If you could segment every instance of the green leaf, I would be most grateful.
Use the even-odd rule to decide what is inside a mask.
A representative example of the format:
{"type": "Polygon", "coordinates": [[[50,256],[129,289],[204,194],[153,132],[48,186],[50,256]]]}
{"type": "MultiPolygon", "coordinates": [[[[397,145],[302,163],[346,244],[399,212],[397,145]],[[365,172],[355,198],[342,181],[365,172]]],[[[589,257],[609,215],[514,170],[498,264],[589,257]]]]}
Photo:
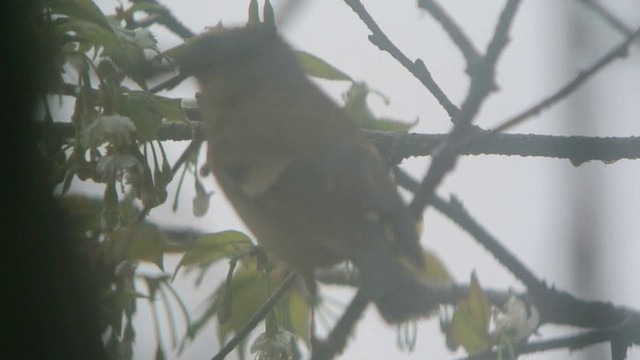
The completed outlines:
{"type": "Polygon", "coordinates": [[[309,306],[302,294],[298,291],[291,291],[287,297],[285,297],[281,303],[288,310],[281,313],[285,314],[283,321],[283,328],[297,335],[301,339],[308,340],[309,320],[309,306]]]}
{"type": "Polygon", "coordinates": [[[127,252],[127,256],[132,259],[136,259],[150,262],[155,264],[163,271],[163,256],[166,243],[166,238],[164,234],[156,225],[148,223],[136,223],[129,226],[126,231],[125,238],[128,245],[127,252]]]}
{"type": "Polygon", "coordinates": [[[96,24],[95,23],[79,19],[67,18],[63,18],[59,19],[56,19],[55,24],[56,24],[55,29],[60,34],[65,34],[73,31],[77,36],[94,45],[107,47],[114,46],[118,43],[118,39],[116,35],[112,30],[96,24]]]}
{"type": "Polygon", "coordinates": [[[156,131],[160,126],[163,118],[173,121],[182,121],[187,119],[183,112],[180,99],[173,99],[156,95],[141,91],[127,91],[120,99],[115,112],[130,117],[136,126],[138,139],[141,141],[148,141],[156,138],[156,131]]]}
{"type": "MultiPolygon", "coordinates": [[[[225,338],[230,334],[236,332],[244,326],[257,310],[267,299],[268,283],[262,274],[255,270],[244,267],[236,271],[231,282],[228,290],[233,293],[233,305],[230,310],[231,312],[226,322],[218,326],[218,336],[221,344],[225,338]]],[[[187,339],[193,339],[208,322],[215,319],[225,295],[225,288],[228,286],[226,282],[219,286],[209,299],[209,302],[206,309],[200,317],[193,321],[187,332],[187,336],[181,345],[181,349],[184,349],[187,339]]],[[[243,351],[247,340],[243,340],[238,347],[240,351],[243,351]]]]}
{"type": "Polygon", "coordinates": [[[182,266],[208,266],[223,258],[228,258],[232,259],[245,254],[249,252],[253,246],[253,244],[247,235],[237,231],[230,230],[222,232],[207,234],[200,237],[193,243],[183,256],[174,273],[174,277],[182,266]]]}
{"type": "Polygon", "coordinates": [[[231,285],[234,301],[231,310],[231,314],[227,322],[218,327],[218,336],[222,344],[229,334],[238,332],[249,320],[258,309],[267,299],[268,284],[263,275],[254,269],[244,268],[240,268],[235,274],[231,285]]]}
{"type": "Polygon", "coordinates": [[[424,275],[432,281],[436,281],[442,284],[453,284],[453,278],[446,266],[434,252],[426,250],[424,250],[425,265],[425,271],[424,275]]]}
{"type": "Polygon", "coordinates": [[[103,55],[108,56],[118,67],[124,71],[126,75],[138,84],[143,90],[147,90],[146,79],[149,70],[143,50],[134,43],[127,41],[119,41],[116,45],[110,46],[106,46],[103,55]]]}
{"type": "Polygon", "coordinates": [[[231,312],[233,303],[233,291],[232,284],[234,271],[237,263],[236,261],[231,261],[229,267],[225,283],[222,289],[222,293],[220,297],[219,310],[217,313],[218,319],[219,324],[223,324],[227,322],[231,316],[231,312]]]}
{"type": "Polygon", "coordinates": [[[97,5],[92,0],[52,0],[50,4],[53,14],[65,15],[74,18],[80,19],[90,23],[92,23],[112,32],[114,32],[108,20],[97,5]]]}
{"type": "Polygon", "coordinates": [[[468,354],[472,355],[488,349],[491,344],[489,333],[489,327],[491,312],[491,306],[486,296],[480,286],[474,272],[472,275],[468,298],[459,300],[454,313],[450,329],[447,335],[451,341],[464,347],[468,354]]]}
{"type": "Polygon", "coordinates": [[[310,76],[328,80],[336,80],[353,81],[351,77],[336,68],[325,61],[313,55],[303,51],[296,51],[297,58],[301,65],[310,76]]]}
{"type": "Polygon", "coordinates": [[[351,116],[355,118],[361,127],[365,129],[382,131],[406,132],[418,123],[418,118],[412,123],[408,123],[389,118],[377,118],[370,109],[366,101],[370,95],[378,95],[387,105],[390,101],[385,95],[378,91],[369,88],[365,83],[359,82],[355,82],[343,96],[345,103],[344,108],[351,116]]]}
{"type": "Polygon", "coordinates": [[[175,122],[182,121],[186,121],[187,118],[183,110],[182,103],[182,99],[176,99],[153,95],[151,98],[152,103],[156,106],[156,108],[163,116],[166,120],[175,122]]]}

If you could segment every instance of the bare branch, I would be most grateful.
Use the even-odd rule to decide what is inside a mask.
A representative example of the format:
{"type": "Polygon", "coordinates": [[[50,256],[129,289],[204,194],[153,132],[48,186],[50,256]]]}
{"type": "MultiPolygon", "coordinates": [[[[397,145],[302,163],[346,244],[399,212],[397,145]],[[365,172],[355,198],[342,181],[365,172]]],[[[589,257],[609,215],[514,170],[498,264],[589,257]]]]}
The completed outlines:
{"type": "Polygon", "coordinates": [[[264,319],[277,303],[293,285],[297,277],[296,272],[290,272],[271,296],[256,312],[244,327],[239,331],[235,335],[211,360],[222,360],[244,339],[248,336],[251,331],[264,319]]]}
{"type": "Polygon", "coordinates": [[[492,39],[487,48],[484,61],[494,69],[498,59],[508,42],[508,34],[517,10],[520,4],[520,0],[509,0],[505,6],[501,14],[492,39]]]}
{"type": "MultiPolygon", "coordinates": [[[[532,294],[536,296],[545,294],[547,290],[546,284],[538,279],[529,269],[476,221],[470,215],[463,207],[461,203],[453,198],[448,202],[435,195],[432,198],[432,204],[436,209],[444,214],[472,236],[475,240],[486,248],[496,259],[500,263],[506,268],[518,279],[523,283],[532,294]]],[[[413,192],[417,191],[420,185],[411,177],[397,168],[395,168],[395,173],[398,183],[402,186],[413,192]]]]}
{"type": "MultiPolygon", "coordinates": [[[[624,159],[640,159],[640,137],[608,137],[558,136],[530,134],[513,134],[499,133],[478,137],[465,146],[459,151],[460,155],[495,155],[533,157],[544,157],[570,160],[576,166],[588,161],[600,161],[608,163],[624,159]]],[[[416,156],[430,156],[447,138],[448,134],[426,134],[367,131],[366,135],[378,148],[381,154],[392,163],[399,163],[404,159],[416,156]]],[[[157,131],[157,139],[161,141],[202,141],[202,123],[197,121],[186,123],[167,123],[160,126],[157,131]]],[[[75,137],[75,129],[71,123],[65,123],[55,122],[49,128],[57,137],[75,137]]]]}
{"type": "MultiPolygon", "coordinates": [[[[620,20],[616,17],[607,9],[602,5],[592,0],[580,0],[580,2],[600,16],[610,25],[624,35],[629,36],[633,33],[633,29],[627,26],[620,20]]],[[[640,46],[640,42],[636,41],[635,44],[640,46]]]]}
{"type": "Polygon", "coordinates": [[[471,124],[482,104],[491,91],[495,89],[494,83],[496,63],[508,41],[508,31],[521,0],[509,0],[502,11],[493,37],[487,48],[486,55],[471,71],[471,82],[469,92],[459,111],[453,119],[454,127],[443,145],[436,151],[428,171],[423,180],[410,205],[410,209],[416,218],[421,217],[424,211],[429,204],[436,189],[445,177],[455,166],[458,155],[457,142],[468,137],[475,132],[471,124]]]}
{"type": "MultiPolygon", "coordinates": [[[[624,159],[640,159],[640,137],[628,137],[624,138],[610,137],[559,136],[528,134],[491,134],[479,138],[465,146],[459,151],[459,155],[496,155],[529,157],[530,156],[567,159],[575,166],[594,160],[609,163],[624,159]]],[[[366,133],[389,162],[395,164],[400,163],[403,159],[416,156],[430,156],[447,138],[447,134],[413,134],[378,132],[371,131],[366,133]]]]}
{"type": "Polygon", "coordinates": [[[419,6],[429,12],[435,20],[436,19],[440,23],[451,39],[455,43],[462,53],[466,60],[468,69],[472,68],[481,58],[478,52],[473,45],[470,40],[455,21],[433,0],[419,0],[419,6]]]}
{"type": "Polygon", "coordinates": [[[367,26],[372,33],[368,39],[381,50],[387,52],[399,62],[425,86],[430,91],[452,119],[458,111],[457,106],[452,103],[437,84],[426,67],[422,60],[418,59],[414,62],[412,61],[398,49],[382,31],[367,11],[359,0],[344,0],[347,5],[354,11],[367,26]]]}
{"type": "MultiPolygon", "coordinates": [[[[538,114],[543,110],[555,104],[572,93],[595,74],[618,58],[627,57],[629,45],[640,35],[640,27],[626,38],[624,42],[616,46],[608,52],[590,67],[579,72],[578,76],[554,93],[530,108],[519,114],[505,121],[500,125],[489,131],[492,133],[502,132],[538,114]]],[[[482,133],[480,136],[484,136],[482,133]]]]}

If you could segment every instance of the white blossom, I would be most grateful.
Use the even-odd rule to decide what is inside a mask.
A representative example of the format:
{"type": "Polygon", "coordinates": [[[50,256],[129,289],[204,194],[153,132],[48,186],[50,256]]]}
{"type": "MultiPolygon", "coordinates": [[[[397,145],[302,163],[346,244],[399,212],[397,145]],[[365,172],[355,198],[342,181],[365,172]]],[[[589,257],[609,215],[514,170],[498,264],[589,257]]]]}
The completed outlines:
{"type": "Polygon", "coordinates": [[[285,330],[279,330],[277,334],[271,335],[264,333],[258,336],[251,346],[250,350],[254,357],[255,360],[288,360],[293,358],[291,343],[295,337],[293,334],[285,330]]]}
{"type": "Polygon", "coordinates": [[[116,115],[101,115],[92,123],[83,129],[82,142],[85,147],[97,147],[108,141],[115,145],[123,144],[127,144],[131,142],[131,134],[136,131],[136,127],[130,118],[125,116],[114,114],[116,115]]]}
{"type": "Polygon", "coordinates": [[[147,28],[136,30],[134,38],[136,43],[140,48],[147,49],[151,49],[156,46],[157,42],[150,30],[147,28]]]}
{"type": "Polygon", "coordinates": [[[538,309],[531,305],[528,309],[526,303],[512,294],[502,307],[502,309],[494,314],[495,329],[494,333],[497,335],[513,332],[515,336],[515,342],[517,343],[528,338],[535,330],[539,326],[540,316],[538,309]]]}
{"type": "Polygon", "coordinates": [[[108,154],[99,159],[96,166],[96,173],[103,179],[110,179],[125,171],[142,171],[142,166],[138,160],[133,156],[129,154],[108,154]]]}

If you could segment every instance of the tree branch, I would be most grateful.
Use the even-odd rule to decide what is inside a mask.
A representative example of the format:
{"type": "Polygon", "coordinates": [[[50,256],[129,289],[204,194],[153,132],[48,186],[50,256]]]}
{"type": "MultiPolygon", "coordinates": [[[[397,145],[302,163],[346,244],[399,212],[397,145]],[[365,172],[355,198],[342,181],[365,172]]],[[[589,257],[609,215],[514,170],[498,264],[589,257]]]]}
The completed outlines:
{"type": "MultiPolygon", "coordinates": [[[[600,161],[608,163],[624,159],[640,159],[640,137],[608,137],[558,136],[530,134],[489,134],[477,138],[461,149],[460,155],[494,155],[532,157],[544,157],[570,160],[576,166],[588,161],[600,161]]],[[[426,134],[367,131],[366,135],[378,148],[382,155],[389,159],[391,163],[398,163],[404,159],[416,156],[429,156],[447,139],[447,134],[426,134]]],[[[159,141],[202,141],[202,123],[197,121],[186,123],[167,123],[160,126],[156,134],[159,141]]],[[[75,129],[71,123],[65,123],[55,122],[47,129],[53,132],[55,137],[75,137],[75,129]]]]}
{"type": "Polygon", "coordinates": [[[430,13],[442,26],[445,31],[460,50],[465,58],[468,70],[482,58],[466,35],[455,21],[433,0],[419,0],[418,5],[430,13]]]}
{"type": "MultiPolygon", "coordinates": [[[[629,36],[633,33],[633,29],[632,29],[627,26],[620,20],[616,17],[607,9],[602,5],[592,0],[580,0],[581,3],[600,16],[610,25],[624,35],[629,36]]],[[[636,41],[635,44],[640,46],[640,42],[636,41]]]]}
{"type": "MultiPolygon", "coordinates": [[[[572,93],[586,81],[600,70],[615,60],[622,57],[626,57],[628,53],[628,47],[640,34],[640,27],[632,33],[620,44],[616,46],[608,52],[594,64],[590,67],[579,72],[578,76],[554,93],[530,108],[519,114],[503,122],[495,128],[488,132],[495,133],[502,132],[528,119],[533,116],[538,114],[543,110],[555,104],[572,93]]],[[[480,137],[486,135],[480,133],[480,137]]]]}
{"type": "MultiPolygon", "coordinates": [[[[476,241],[482,245],[506,268],[527,287],[527,289],[535,295],[544,295],[547,291],[547,287],[545,283],[540,281],[523,263],[512,254],[495,238],[490,234],[466,212],[461,203],[453,198],[449,203],[435,195],[432,198],[432,204],[436,209],[444,214],[472,236],[476,241]]],[[[396,179],[400,185],[413,192],[417,191],[419,187],[418,183],[408,175],[400,170],[396,166],[395,171],[396,179]]]]}
{"type": "Polygon", "coordinates": [[[223,360],[242,340],[246,338],[251,331],[264,319],[282,297],[291,287],[294,283],[297,277],[296,272],[290,272],[280,285],[271,296],[256,312],[244,327],[239,331],[235,335],[211,360],[223,360]]]}
{"type": "Polygon", "coordinates": [[[447,112],[452,119],[458,111],[457,106],[453,104],[440,88],[433,78],[423,62],[419,59],[412,61],[398,49],[382,31],[367,11],[359,0],[344,0],[366,25],[372,33],[368,39],[381,50],[387,52],[399,62],[412,74],[433,94],[436,99],[447,112]]]}
{"type": "Polygon", "coordinates": [[[444,178],[455,166],[459,152],[456,145],[458,141],[467,138],[472,134],[476,132],[471,125],[482,104],[491,91],[495,89],[495,69],[497,61],[508,40],[508,32],[521,0],[509,0],[501,13],[494,35],[487,48],[485,57],[470,71],[471,81],[469,92],[465,100],[453,119],[454,127],[441,147],[435,152],[430,166],[420,185],[410,205],[411,211],[416,218],[420,218],[432,199],[434,192],[444,178]]]}
{"type": "MultiPolygon", "coordinates": [[[[630,317],[639,317],[640,313],[605,302],[583,300],[563,291],[548,287],[545,282],[538,279],[523,263],[507,250],[504,246],[469,215],[459,202],[447,202],[434,195],[433,206],[467,232],[479,243],[485,247],[498,261],[526,286],[532,302],[539,308],[541,316],[541,323],[550,323],[577,326],[587,328],[600,328],[618,325],[630,317]]],[[[415,191],[419,183],[395,167],[395,173],[398,183],[410,191],[415,191]]]]}

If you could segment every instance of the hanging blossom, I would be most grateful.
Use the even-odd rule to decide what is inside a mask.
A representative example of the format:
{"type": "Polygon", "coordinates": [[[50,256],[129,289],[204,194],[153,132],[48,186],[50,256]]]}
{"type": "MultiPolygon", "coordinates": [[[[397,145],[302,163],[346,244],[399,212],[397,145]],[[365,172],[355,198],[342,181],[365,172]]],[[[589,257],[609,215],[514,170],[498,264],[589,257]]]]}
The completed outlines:
{"type": "Polygon", "coordinates": [[[134,37],[135,42],[140,48],[147,49],[152,49],[156,47],[157,41],[151,32],[148,28],[144,28],[136,31],[134,37]]]}
{"type": "Polygon", "coordinates": [[[497,336],[508,335],[513,336],[514,344],[526,339],[535,331],[539,324],[540,320],[540,315],[538,309],[533,306],[527,306],[524,301],[513,295],[512,294],[502,307],[502,309],[494,313],[495,331],[492,333],[497,336]]]}
{"type": "Polygon", "coordinates": [[[137,130],[132,120],[128,117],[116,114],[112,115],[99,115],[96,120],[88,126],[83,129],[82,138],[82,144],[86,147],[97,147],[107,142],[109,142],[116,146],[127,144],[131,143],[132,134],[137,130]]]}
{"type": "Polygon", "coordinates": [[[117,178],[121,178],[125,173],[130,174],[141,174],[143,170],[143,166],[133,155],[127,154],[108,154],[99,158],[96,167],[96,172],[99,177],[104,180],[117,178]]]}
{"type": "Polygon", "coordinates": [[[293,358],[292,346],[292,342],[295,338],[295,335],[285,330],[280,329],[276,334],[270,335],[264,333],[258,336],[252,345],[250,350],[254,357],[255,360],[289,360],[293,358]]]}

